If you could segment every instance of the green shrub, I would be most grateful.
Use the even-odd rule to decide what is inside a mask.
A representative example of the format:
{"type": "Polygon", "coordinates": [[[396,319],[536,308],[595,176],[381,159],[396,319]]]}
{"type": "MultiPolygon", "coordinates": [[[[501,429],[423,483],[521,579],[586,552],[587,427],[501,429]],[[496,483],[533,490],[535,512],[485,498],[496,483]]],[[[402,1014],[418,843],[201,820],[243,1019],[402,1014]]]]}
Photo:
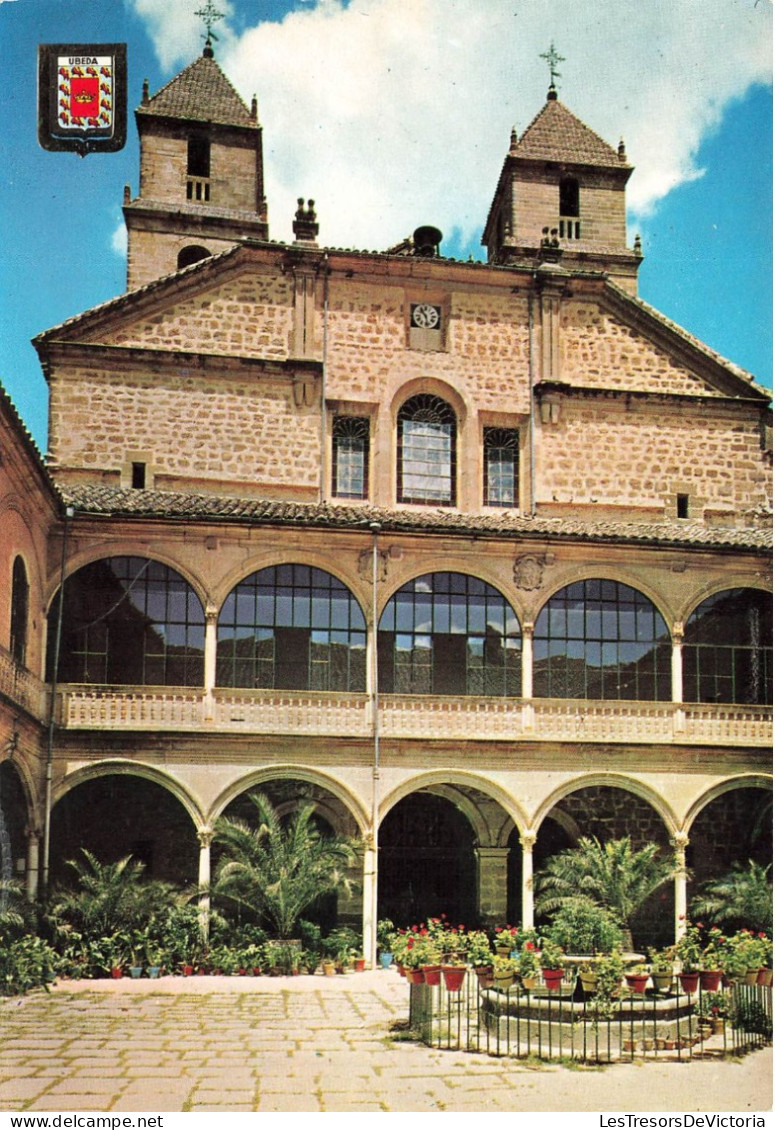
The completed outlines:
{"type": "Polygon", "coordinates": [[[582,896],[577,899],[566,903],[560,907],[553,917],[549,931],[549,936],[568,953],[583,954],[609,953],[622,945],[622,931],[610,913],[605,908],[582,896]]]}
{"type": "Polygon", "coordinates": [[[25,935],[18,938],[0,943],[0,992],[4,995],[20,995],[37,986],[46,987],[54,977],[56,955],[52,948],[42,939],[35,935],[25,935]]]}

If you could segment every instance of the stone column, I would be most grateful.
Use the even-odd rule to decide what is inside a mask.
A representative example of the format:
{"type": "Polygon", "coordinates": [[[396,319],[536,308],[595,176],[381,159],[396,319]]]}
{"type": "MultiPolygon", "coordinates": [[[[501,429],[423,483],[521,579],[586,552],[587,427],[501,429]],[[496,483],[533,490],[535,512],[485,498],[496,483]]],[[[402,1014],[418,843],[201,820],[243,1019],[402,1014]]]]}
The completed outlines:
{"type": "Polygon", "coordinates": [[[675,853],[676,871],[674,882],[675,898],[675,941],[677,942],[686,931],[687,895],[686,850],[689,842],[689,835],[684,832],[676,832],[672,838],[675,853]]]}
{"type": "Polygon", "coordinates": [[[204,670],[205,710],[205,720],[212,720],[214,716],[214,702],[213,691],[216,679],[217,627],[218,609],[208,605],[205,612],[204,670]]]}
{"type": "Polygon", "coordinates": [[[363,953],[366,960],[367,968],[374,968],[376,964],[377,926],[377,853],[371,843],[367,843],[363,854],[362,885],[362,919],[363,953]]]}
{"type": "Polygon", "coordinates": [[[681,621],[673,625],[672,638],[672,703],[683,703],[683,681],[682,650],[684,635],[684,625],[681,621]]]}
{"type": "Polygon", "coordinates": [[[205,826],[196,833],[200,845],[198,879],[198,884],[200,893],[199,900],[199,910],[200,924],[203,935],[207,939],[209,927],[210,899],[211,867],[211,857],[210,850],[214,834],[213,828],[205,826]]]}
{"type": "Polygon", "coordinates": [[[522,625],[522,699],[532,699],[533,695],[533,645],[534,625],[533,621],[525,621],[522,625]]]}
{"type": "Polygon", "coordinates": [[[507,870],[508,848],[502,847],[475,847],[475,853],[477,864],[477,910],[479,918],[485,923],[496,924],[505,924],[507,915],[507,870]]]}
{"type": "Polygon", "coordinates": [[[37,830],[28,827],[25,831],[27,842],[26,869],[26,893],[29,901],[33,902],[37,899],[39,876],[39,842],[40,838],[37,830]]]}
{"type": "Polygon", "coordinates": [[[523,849],[522,860],[522,924],[525,929],[532,929],[534,925],[533,861],[533,848],[537,838],[536,833],[524,831],[520,836],[520,843],[523,849]]]}

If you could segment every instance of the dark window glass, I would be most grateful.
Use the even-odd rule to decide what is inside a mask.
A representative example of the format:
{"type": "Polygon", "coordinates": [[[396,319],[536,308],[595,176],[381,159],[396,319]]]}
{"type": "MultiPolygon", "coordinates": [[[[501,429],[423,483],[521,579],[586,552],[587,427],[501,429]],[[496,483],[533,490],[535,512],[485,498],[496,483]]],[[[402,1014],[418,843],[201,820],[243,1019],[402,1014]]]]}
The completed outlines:
{"type": "Polygon", "coordinates": [[[519,501],[519,432],[515,429],[484,428],[484,504],[489,506],[512,507],[517,506],[519,501]]]}
{"type": "Polygon", "coordinates": [[[403,586],[389,601],[380,620],[378,639],[379,685],[384,693],[456,695],[519,696],[521,692],[521,633],[515,613],[502,595],[492,586],[472,576],[446,572],[437,572],[419,577],[403,586]]]}
{"type": "Polygon", "coordinates": [[[10,652],[15,662],[21,666],[25,665],[28,630],[29,598],[29,585],[25,566],[22,558],[18,555],[14,561],[12,572],[12,585],[10,639],[10,652]]]}
{"type": "Polygon", "coordinates": [[[190,176],[206,178],[210,176],[210,143],[209,139],[200,135],[193,135],[188,138],[187,172],[190,176]]]}
{"type": "Polygon", "coordinates": [[[534,693],[537,697],[658,701],[671,699],[671,666],[672,644],[664,619],[647,597],[632,587],[617,582],[592,579],[570,585],[556,593],[543,607],[536,621],[534,635],[534,693]]]}
{"type": "Polygon", "coordinates": [[[453,409],[438,397],[424,394],[413,397],[404,404],[398,414],[398,497],[400,502],[413,503],[434,503],[438,505],[454,505],[456,500],[456,419],[453,409]]]}
{"type": "Polygon", "coordinates": [[[337,497],[364,498],[368,497],[369,425],[367,418],[340,416],[335,418],[333,428],[332,494],[337,497]]]}
{"type": "MultiPolygon", "coordinates": [[[[63,682],[116,685],[203,686],[204,612],[200,601],[183,577],[166,565],[143,558],[126,556],[103,559],[83,567],[65,581],[62,632],[58,678],[63,682]]],[[[55,597],[49,617],[48,675],[51,679],[59,596],[55,597]]]]}
{"type": "Polygon", "coordinates": [[[218,622],[216,683],[220,686],[251,687],[306,690],[363,691],[366,686],[366,637],[365,620],[359,605],[348,589],[335,577],[319,569],[303,565],[271,566],[247,577],[232,590],[223,605],[218,622]]]}
{"type": "Polygon", "coordinates": [[[142,462],[133,462],[131,468],[131,485],[133,489],[145,489],[146,483],[146,464],[142,462]]]}
{"type": "Polygon", "coordinates": [[[560,182],[560,215],[564,217],[579,217],[579,183],[577,179],[573,177],[564,177],[560,182]]]}
{"type": "Polygon", "coordinates": [[[738,588],[715,594],[700,604],[687,621],[682,649],[684,698],[686,702],[718,702],[740,704],[772,704],[772,595],[757,590],[738,588]]]}

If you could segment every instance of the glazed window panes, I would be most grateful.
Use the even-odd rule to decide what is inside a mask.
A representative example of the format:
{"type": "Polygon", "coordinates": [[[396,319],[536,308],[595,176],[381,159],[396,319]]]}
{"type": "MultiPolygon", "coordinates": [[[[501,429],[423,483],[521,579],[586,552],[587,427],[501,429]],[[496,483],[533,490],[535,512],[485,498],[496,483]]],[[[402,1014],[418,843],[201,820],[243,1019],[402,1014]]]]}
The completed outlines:
{"type": "MultiPolygon", "coordinates": [[[[140,557],[115,557],[91,563],[66,579],[58,678],[63,682],[117,685],[202,686],[204,677],[204,613],[200,600],[185,579],[166,565],[140,557]]],[[[53,659],[58,603],[58,596],[49,615],[49,680],[53,659]]]]}
{"type": "Polygon", "coordinates": [[[496,589],[475,577],[456,573],[438,572],[417,578],[401,588],[388,603],[380,620],[378,641],[379,683],[384,693],[454,695],[519,696],[521,692],[521,632],[515,614],[505,599],[496,589]]]}
{"type": "Polygon", "coordinates": [[[739,588],[717,593],[701,603],[687,621],[682,649],[684,698],[688,702],[715,702],[735,704],[772,704],[772,598],[770,594],[755,590],[739,588]]]}
{"type": "Polygon", "coordinates": [[[515,429],[484,428],[484,504],[489,506],[514,507],[518,505],[519,495],[519,432],[515,429]]]}
{"type": "Polygon", "coordinates": [[[398,416],[398,500],[407,503],[434,503],[438,505],[454,505],[456,496],[455,484],[456,474],[456,417],[451,407],[438,397],[427,395],[418,395],[407,401],[402,407],[398,416]]]}
{"type": "Polygon", "coordinates": [[[246,577],[228,596],[221,610],[218,623],[217,664],[216,685],[224,686],[309,690],[364,691],[366,684],[366,633],[364,616],[356,600],[340,580],[319,569],[304,565],[290,564],[270,567],[246,577]]]}
{"type": "Polygon", "coordinates": [[[367,418],[339,416],[334,419],[333,431],[332,492],[336,497],[363,498],[368,497],[369,422],[367,418]]]}
{"type": "Polygon", "coordinates": [[[646,596],[629,586],[613,581],[595,579],[574,583],[555,594],[539,613],[534,630],[534,693],[537,697],[658,701],[671,699],[671,641],[664,619],[646,596]]]}

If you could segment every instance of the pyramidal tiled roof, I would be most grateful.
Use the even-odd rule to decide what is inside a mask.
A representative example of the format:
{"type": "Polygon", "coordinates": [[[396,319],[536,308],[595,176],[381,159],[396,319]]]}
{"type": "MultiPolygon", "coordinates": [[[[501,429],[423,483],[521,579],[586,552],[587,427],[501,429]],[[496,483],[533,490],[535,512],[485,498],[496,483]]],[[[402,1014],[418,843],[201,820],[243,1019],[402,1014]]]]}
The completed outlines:
{"type": "Polygon", "coordinates": [[[620,158],[618,152],[578,118],[560,101],[551,97],[550,91],[550,97],[524,132],[512,154],[524,158],[568,162],[579,164],[628,168],[626,161],[620,158]]]}
{"type": "Polygon", "coordinates": [[[172,79],[153,96],[139,107],[140,113],[245,127],[258,126],[241,98],[213,58],[204,54],[172,79]]]}

